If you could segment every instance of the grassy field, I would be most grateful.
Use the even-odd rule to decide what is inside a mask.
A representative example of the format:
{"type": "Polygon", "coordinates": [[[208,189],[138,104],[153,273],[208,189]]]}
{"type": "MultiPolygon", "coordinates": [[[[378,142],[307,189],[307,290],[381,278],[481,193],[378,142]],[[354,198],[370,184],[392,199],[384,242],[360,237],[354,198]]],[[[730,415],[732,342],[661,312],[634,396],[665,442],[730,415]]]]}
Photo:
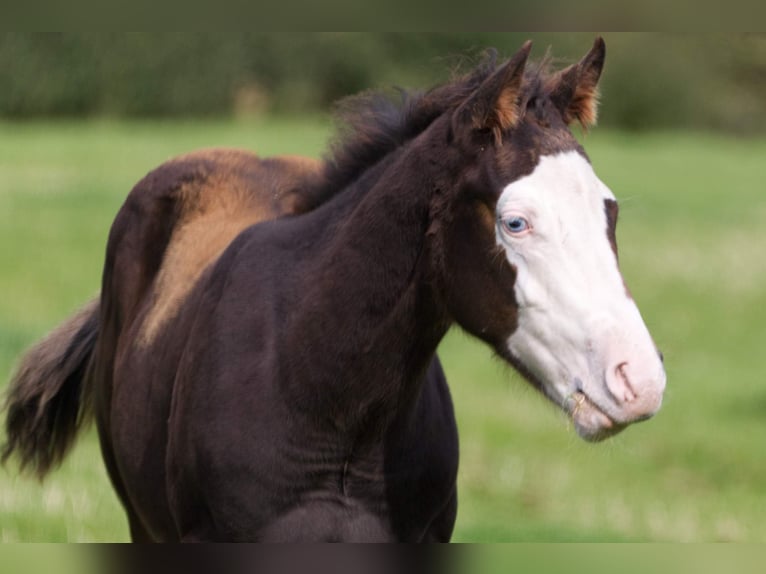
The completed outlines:
{"type": "MultiPolygon", "coordinates": [[[[461,433],[460,507],[455,538],[462,541],[715,541],[766,541],[766,351],[766,192],[766,141],[737,141],[696,134],[635,135],[594,131],[585,141],[597,172],[623,201],[618,232],[624,275],[666,359],[669,385],[663,411],[654,419],[600,445],[582,443],[563,417],[484,347],[454,329],[439,349],[454,395],[461,433]]],[[[328,134],[328,124],[318,120],[292,121],[269,120],[257,123],[90,123],[0,124],[0,387],[4,384],[20,352],[98,290],[105,242],[111,221],[130,187],[150,169],[170,156],[200,147],[219,145],[247,147],[262,153],[320,154],[328,134]]],[[[4,541],[50,541],[127,540],[126,523],[102,467],[94,431],[83,434],[73,455],[42,485],[18,475],[12,466],[0,472],[0,538],[4,541]]]]}

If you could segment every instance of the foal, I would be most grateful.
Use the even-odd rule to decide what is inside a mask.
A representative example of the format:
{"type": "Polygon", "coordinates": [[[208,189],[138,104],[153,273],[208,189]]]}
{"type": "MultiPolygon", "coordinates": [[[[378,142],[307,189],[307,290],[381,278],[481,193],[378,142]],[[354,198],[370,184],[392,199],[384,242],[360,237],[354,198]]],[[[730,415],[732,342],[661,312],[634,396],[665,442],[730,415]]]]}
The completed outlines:
{"type": "MultiPolygon", "coordinates": [[[[573,121],[592,124],[596,113],[596,87],[604,61],[604,46],[600,38],[581,62],[552,75],[541,68],[525,72],[529,43],[500,67],[491,61],[468,75],[396,106],[378,95],[359,99],[348,110],[349,131],[319,181],[307,183],[314,207],[297,216],[266,221],[231,232],[203,228],[174,227],[172,240],[201,247],[210,261],[184,276],[189,249],[162,256],[124,240],[137,220],[138,195],[127,201],[116,220],[108,244],[97,336],[88,360],[86,396],[93,396],[105,461],[129,515],[133,538],[159,540],[448,540],[454,523],[457,440],[447,386],[432,362],[437,345],[453,322],[486,342],[572,417],[579,435],[598,441],[659,409],[666,379],[660,357],[618,270],[614,235],[618,206],[568,129],[573,121]],[[162,277],[187,277],[182,285],[162,277]]],[[[162,217],[178,220],[209,207],[193,202],[162,217]]],[[[160,246],[169,243],[165,230],[149,227],[160,246]]]]}

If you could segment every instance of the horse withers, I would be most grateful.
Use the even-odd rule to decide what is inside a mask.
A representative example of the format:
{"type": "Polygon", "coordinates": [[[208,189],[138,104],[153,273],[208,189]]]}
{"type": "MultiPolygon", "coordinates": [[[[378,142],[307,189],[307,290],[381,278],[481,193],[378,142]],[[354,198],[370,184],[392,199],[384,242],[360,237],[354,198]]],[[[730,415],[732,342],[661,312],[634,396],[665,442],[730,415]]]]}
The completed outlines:
{"type": "Polygon", "coordinates": [[[600,38],[581,61],[558,72],[527,65],[529,43],[501,66],[492,57],[466,76],[400,101],[376,93],[350,99],[342,109],[346,133],[319,171],[299,162],[277,176],[261,173],[263,161],[238,155],[214,160],[204,153],[167,163],[136,186],[117,217],[110,235],[97,319],[86,313],[47,350],[62,359],[54,388],[26,373],[12,384],[6,455],[16,449],[42,473],[61,456],[77,428],[79,405],[93,403],[106,464],[137,540],[448,540],[454,526],[458,451],[451,401],[434,352],[453,323],[486,342],[571,417],[581,437],[598,441],[656,413],[666,384],[662,361],[619,272],[615,236],[617,203],[570,132],[570,123],[593,124],[605,48],[600,38]],[[252,193],[269,178],[270,194],[252,193]]]}

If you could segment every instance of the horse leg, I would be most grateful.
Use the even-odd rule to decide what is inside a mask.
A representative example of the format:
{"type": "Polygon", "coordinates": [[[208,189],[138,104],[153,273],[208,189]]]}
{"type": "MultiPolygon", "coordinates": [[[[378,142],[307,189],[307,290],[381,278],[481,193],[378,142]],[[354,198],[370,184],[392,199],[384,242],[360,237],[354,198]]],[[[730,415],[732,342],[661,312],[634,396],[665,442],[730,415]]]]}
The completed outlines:
{"type": "Polygon", "coordinates": [[[151,543],[156,542],[144,527],[140,519],[129,504],[124,504],[125,509],[128,519],[131,541],[134,543],[151,543]]]}
{"type": "Polygon", "coordinates": [[[141,519],[131,503],[119,478],[112,472],[110,463],[107,461],[107,457],[103,456],[114,488],[127,516],[128,523],[131,540],[134,543],[152,543],[157,542],[145,527],[141,519]]]}
{"type": "Polygon", "coordinates": [[[115,459],[113,450],[110,443],[101,427],[101,420],[99,420],[98,429],[99,440],[101,449],[102,457],[108,476],[117,496],[120,501],[127,516],[130,534],[132,542],[143,543],[156,542],[144,526],[140,518],[138,513],[134,508],[120,475],[115,459]]]}
{"type": "Polygon", "coordinates": [[[457,487],[455,486],[449,499],[444,507],[429,526],[423,538],[423,542],[449,542],[453,532],[457,514],[457,487]]]}

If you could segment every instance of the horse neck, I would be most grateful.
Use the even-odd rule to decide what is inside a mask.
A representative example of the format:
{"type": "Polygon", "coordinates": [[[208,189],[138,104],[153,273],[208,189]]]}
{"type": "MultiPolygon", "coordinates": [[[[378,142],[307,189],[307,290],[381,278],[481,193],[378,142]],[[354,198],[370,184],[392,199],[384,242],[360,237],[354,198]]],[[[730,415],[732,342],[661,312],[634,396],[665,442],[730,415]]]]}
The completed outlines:
{"type": "Polygon", "coordinates": [[[346,191],[335,207],[324,206],[327,236],[317,239],[319,246],[301,288],[303,304],[289,330],[299,348],[303,349],[293,381],[310,381],[316,392],[306,394],[305,387],[297,395],[309,397],[307,407],[331,415],[338,424],[384,424],[417,399],[422,377],[449,325],[449,319],[432,282],[428,232],[435,181],[435,162],[416,144],[395,154],[375,169],[374,177],[363,177],[357,186],[346,191]],[[378,419],[371,423],[371,415],[378,419]]]}

